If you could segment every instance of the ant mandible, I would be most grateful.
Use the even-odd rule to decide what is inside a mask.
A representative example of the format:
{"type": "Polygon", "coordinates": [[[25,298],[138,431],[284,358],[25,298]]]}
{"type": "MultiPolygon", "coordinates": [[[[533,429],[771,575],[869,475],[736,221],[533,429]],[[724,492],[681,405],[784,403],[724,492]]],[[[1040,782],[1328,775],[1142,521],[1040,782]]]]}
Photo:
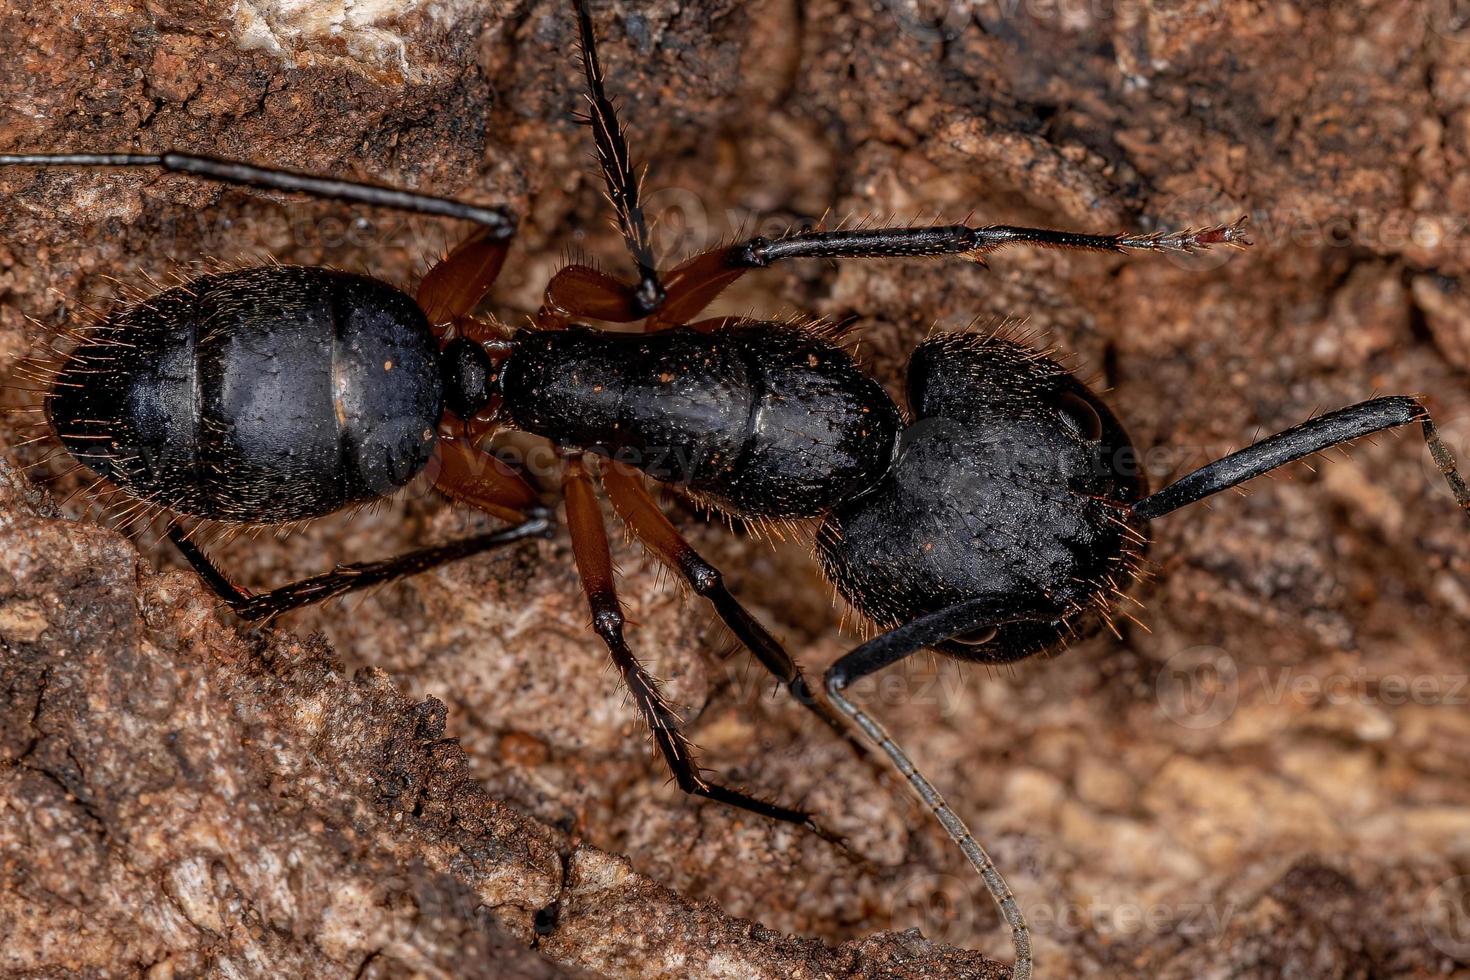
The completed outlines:
{"type": "Polygon", "coordinates": [[[907,367],[907,413],[829,337],[797,325],[736,317],[696,319],[723,290],[752,270],[799,257],[841,259],[986,254],[1013,245],[1112,252],[1179,252],[1250,245],[1242,223],[1168,234],[1092,235],[1023,227],[959,225],[813,231],[747,241],[700,254],[664,273],[657,268],[623,131],[606,94],[586,0],[575,0],[591,127],[609,196],[639,276],[633,285],[584,265],[569,265],[552,277],[532,327],[512,331],[472,316],[500,272],[516,225],[509,211],[377,186],[185,154],[0,154],[0,166],[157,167],[213,180],[465,220],[481,226],[425,274],[413,297],[370,277],[317,268],[269,266],[206,274],[108,317],[49,367],[43,401],[47,422],[68,453],[147,512],[169,514],[168,535],[206,584],[245,620],[259,620],[555,530],[553,513],[523,475],[482,447],[495,430],[510,426],[551,440],[560,450],[567,523],[592,619],[680,790],[829,835],[808,814],[703,779],[675,713],[626,642],[608,542],[588,463],[594,457],[613,508],[639,541],[711,604],[722,621],[799,702],[856,745],[849,720],[893,761],[981,875],[1013,934],[1016,978],[1032,975],[1030,939],[1020,907],[985,851],[882,727],[844,695],[851,683],[927,648],[976,664],[1010,664],[1092,630],[1136,572],[1149,521],[1298,459],[1381,430],[1417,422],[1460,507],[1470,512],[1470,492],[1423,405],[1410,397],[1381,397],[1329,413],[1259,441],[1150,494],[1128,436],[1107,405],[1055,361],[1014,341],[974,334],[941,335],[918,346],[907,367]],[[826,702],[814,696],[798,664],[725,587],[720,573],[683,538],[645,489],[644,474],[742,520],[820,520],[816,541],[821,568],[845,599],[883,632],[841,657],[825,674],[826,702]],[[444,495],[508,522],[510,527],[386,560],[352,565],[255,595],[234,585],[192,539],[202,522],[248,527],[305,521],[393,493],[426,469],[444,495]],[[645,324],[635,335],[597,330],[578,321],[645,324]]]}

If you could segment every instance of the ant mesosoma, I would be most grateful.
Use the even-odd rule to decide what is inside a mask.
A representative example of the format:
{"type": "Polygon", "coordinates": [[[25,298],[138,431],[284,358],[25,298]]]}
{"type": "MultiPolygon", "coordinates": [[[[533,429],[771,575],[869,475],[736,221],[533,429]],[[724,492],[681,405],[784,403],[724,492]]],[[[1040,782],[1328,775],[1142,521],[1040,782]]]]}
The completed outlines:
{"type": "Polygon", "coordinates": [[[604,490],[633,535],[692,588],[799,702],[853,742],[848,719],[891,758],[980,873],[1013,933],[1016,978],[1031,976],[1030,938],[1019,905],[983,848],[880,725],[846,698],[849,684],[927,648],[984,665],[1015,662],[1089,631],[1133,577],[1149,521],[1283,465],[1380,430],[1416,422],[1460,506],[1470,511],[1470,493],[1422,404],[1409,397],[1378,397],[1283,430],[1150,494],[1126,432],[1105,403],[1053,360],[1015,341],[958,333],[924,341],[909,360],[906,412],[829,337],[790,324],[736,317],[696,319],[720,292],[750,271],[802,256],[838,259],[985,254],[1014,244],[1079,250],[1180,252],[1249,244],[1242,223],[1174,234],[1092,235],[1021,227],[956,225],[803,232],[722,247],[658,271],[623,132],[605,91],[586,0],[575,0],[591,125],[604,180],[639,276],[633,285],[581,264],[553,276],[532,327],[511,331],[472,316],[500,272],[516,223],[507,211],[376,186],[184,154],[0,154],[0,166],[156,167],[223,182],[467,220],[481,227],[428,271],[412,297],[376,279],[320,268],[267,266],[206,274],[111,315],[50,366],[44,398],[45,417],[67,452],[143,507],[170,514],[168,535],[210,588],[244,619],[257,620],[555,530],[553,513],[522,474],[481,446],[498,427],[521,428],[559,446],[567,523],[593,621],[681,790],[828,835],[806,813],[706,781],[658,684],[627,646],[609,547],[587,457],[597,458],[604,490]],[[838,660],[825,674],[826,701],[814,697],[798,664],[726,588],[719,573],[681,536],[644,487],[645,474],[741,519],[816,519],[819,563],[838,591],[882,632],[838,660]],[[426,469],[443,494],[510,523],[508,528],[385,560],[351,565],[261,594],[242,591],[205,556],[180,518],[238,526],[301,522],[392,493],[426,469]],[[642,333],[605,332],[579,322],[645,323],[642,333]]]}

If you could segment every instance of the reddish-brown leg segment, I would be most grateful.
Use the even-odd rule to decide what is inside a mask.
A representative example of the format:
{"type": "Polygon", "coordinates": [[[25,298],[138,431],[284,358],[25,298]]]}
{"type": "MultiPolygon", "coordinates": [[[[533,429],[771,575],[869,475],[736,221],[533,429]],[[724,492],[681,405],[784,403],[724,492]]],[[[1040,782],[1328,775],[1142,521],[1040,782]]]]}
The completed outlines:
{"type": "Polygon", "coordinates": [[[750,267],[731,264],[731,248],[723,248],[693,256],[664,276],[666,298],[661,308],[648,319],[644,329],[651,332],[688,323],[700,314],[722,292],[748,271],[750,267]]]}
{"type": "Polygon", "coordinates": [[[516,470],[493,454],[478,448],[478,444],[459,434],[442,432],[430,470],[435,488],[452,499],[513,523],[525,520],[526,516],[541,509],[539,494],[516,470]]]}
{"type": "Polygon", "coordinates": [[[594,629],[601,636],[679,788],[688,794],[704,797],[775,820],[800,825],[835,843],[840,840],[814,822],[808,813],[768,802],[702,779],[690,743],[681,730],[679,719],[662,694],[657,682],[630,651],[624,636],[625,618],[617,595],[607,534],[589,474],[580,455],[568,459],[563,481],[568,523],[577,566],[591,610],[594,629]]]}
{"type": "Polygon", "coordinates": [[[499,235],[491,229],[481,229],[465,239],[429,270],[419,285],[416,296],[430,323],[439,332],[457,318],[468,317],[488,292],[502,269],[510,243],[509,238],[499,235]]]}
{"type": "Polygon", "coordinates": [[[681,576],[695,592],[709,601],[723,622],[769,672],[783,682],[798,702],[813,712],[847,741],[860,756],[867,756],[866,750],[849,727],[821,700],[814,695],[799,665],[759,621],[734,598],[724,583],[722,574],[699,554],[677,530],[647,491],[639,472],[614,461],[601,464],[603,485],[617,513],[638,540],[668,568],[681,576]]]}
{"type": "Polygon", "coordinates": [[[589,318],[614,323],[634,322],[646,315],[637,309],[633,287],[612,276],[587,266],[578,264],[565,267],[555,274],[546,288],[542,305],[535,318],[537,325],[543,329],[562,329],[574,318],[589,318]]]}
{"type": "MultiPolygon", "coordinates": [[[[452,333],[482,346],[495,362],[508,355],[508,346],[496,327],[471,318],[471,314],[491,288],[504,264],[510,239],[484,228],[462,241],[428,272],[419,285],[416,296],[441,343],[452,333]]],[[[527,520],[527,515],[542,511],[538,493],[513,468],[479,447],[495,426],[488,420],[464,419],[457,426],[451,414],[440,427],[439,438],[429,470],[434,486],[448,497],[515,524],[527,520]]]]}

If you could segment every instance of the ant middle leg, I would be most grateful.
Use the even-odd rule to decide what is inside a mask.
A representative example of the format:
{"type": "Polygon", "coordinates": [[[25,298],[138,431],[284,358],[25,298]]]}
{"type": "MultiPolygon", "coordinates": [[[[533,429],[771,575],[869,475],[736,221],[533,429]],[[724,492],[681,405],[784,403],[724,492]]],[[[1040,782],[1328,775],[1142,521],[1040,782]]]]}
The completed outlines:
{"type": "Polygon", "coordinates": [[[625,618],[617,595],[607,534],[590,477],[580,455],[568,458],[563,478],[568,523],[577,567],[591,611],[594,628],[602,640],[652,735],[657,748],[680,789],[687,794],[702,797],[781,822],[798,825],[841,847],[842,840],[816,822],[808,812],[773,803],[703,779],[691,745],[672,706],[666,700],[656,680],[629,649],[624,634],[625,618]]]}
{"type": "Polygon", "coordinates": [[[580,316],[621,323],[639,320],[661,306],[665,295],[656,266],[648,227],[640,199],[640,180],[633,170],[624,128],[618,120],[614,103],[607,94],[587,0],[574,0],[586,86],[587,112],[579,118],[591,128],[608,198],[614,207],[620,232],[638,271],[638,282],[631,286],[614,277],[585,265],[573,265],[559,271],[548,284],[537,322],[542,328],[553,329],[566,326],[569,317],[580,316]]]}
{"type": "Polygon", "coordinates": [[[868,753],[848,726],[812,691],[801,668],[776,638],[731,594],[720,571],[703,558],[677,530],[650,495],[637,472],[615,461],[607,461],[600,467],[605,491],[626,527],[668,568],[681,576],[693,591],[710,602],[723,623],[772,675],[781,681],[799,704],[808,709],[847,741],[860,758],[868,753]]]}

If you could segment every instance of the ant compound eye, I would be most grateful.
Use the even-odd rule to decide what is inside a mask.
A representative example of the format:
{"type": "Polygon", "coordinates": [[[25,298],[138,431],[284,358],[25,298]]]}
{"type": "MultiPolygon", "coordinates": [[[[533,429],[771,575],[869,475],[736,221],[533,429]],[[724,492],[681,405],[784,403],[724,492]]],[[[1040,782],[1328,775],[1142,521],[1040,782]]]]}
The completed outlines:
{"type": "Polygon", "coordinates": [[[992,641],[996,637],[998,630],[995,626],[985,629],[977,630],[955,636],[951,641],[967,646],[982,646],[992,641]]]}
{"type": "Polygon", "coordinates": [[[1102,438],[1103,424],[1100,414],[1089,402],[1074,392],[1064,391],[1058,395],[1056,406],[1065,422],[1071,427],[1080,438],[1089,441],[1096,441],[1102,438]]]}

